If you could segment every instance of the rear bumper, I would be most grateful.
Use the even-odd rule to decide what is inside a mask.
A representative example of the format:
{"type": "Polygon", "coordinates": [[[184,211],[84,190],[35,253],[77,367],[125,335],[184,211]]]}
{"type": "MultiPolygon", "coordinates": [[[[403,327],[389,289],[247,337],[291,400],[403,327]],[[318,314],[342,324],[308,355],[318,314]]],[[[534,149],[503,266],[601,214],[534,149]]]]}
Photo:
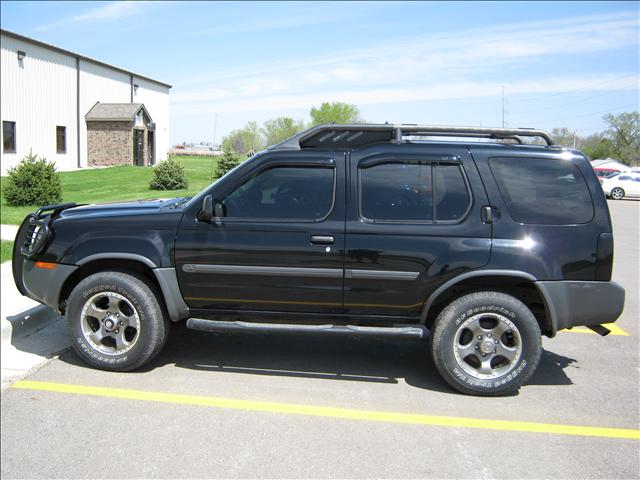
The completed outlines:
{"type": "Polygon", "coordinates": [[[625,291],[617,282],[594,281],[539,281],[534,283],[544,298],[553,329],[553,334],[559,330],[579,326],[592,326],[615,322],[623,311],[625,298],[625,291]]]}

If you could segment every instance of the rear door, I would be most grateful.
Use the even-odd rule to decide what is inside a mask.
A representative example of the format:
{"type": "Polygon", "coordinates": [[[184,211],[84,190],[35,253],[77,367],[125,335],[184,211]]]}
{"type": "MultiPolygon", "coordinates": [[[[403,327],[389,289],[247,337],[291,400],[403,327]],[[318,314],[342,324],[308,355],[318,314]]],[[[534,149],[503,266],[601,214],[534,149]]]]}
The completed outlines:
{"type": "Polygon", "coordinates": [[[373,147],[351,154],[349,165],[350,187],[347,202],[344,308],[347,313],[354,315],[380,315],[379,320],[419,318],[425,299],[442,283],[462,273],[485,265],[489,259],[491,242],[491,226],[482,222],[480,208],[488,202],[473,160],[465,146],[453,144],[390,144],[373,147]]]}
{"type": "Polygon", "coordinates": [[[222,186],[212,188],[211,195],[226,208],[226,216],[219,221],[210,223],[198,221],[195,215],[185,215],[178,234],[175,255],[179,281],[186,302],[196,315],[216,314],[222,311],[325,313],[340,313],[342,309],[343,258],[344,252],[344,154],[326,154],[302,152],[281,152],[266,155],[251,169],[224,181],[222,186]]]}

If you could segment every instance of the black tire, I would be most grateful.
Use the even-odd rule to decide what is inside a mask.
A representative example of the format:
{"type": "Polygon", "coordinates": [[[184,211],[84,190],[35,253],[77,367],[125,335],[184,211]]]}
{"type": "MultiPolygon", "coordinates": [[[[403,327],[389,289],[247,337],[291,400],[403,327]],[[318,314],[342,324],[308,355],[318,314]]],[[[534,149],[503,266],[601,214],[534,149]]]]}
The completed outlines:
{"type": "Polygon", "coordinates": [[[465,295],[455,300],[442,311],[434,322],[431,340],[431,350],[434,362],[441,376],[455,389],[466,394],[484,396],[496,396],[514,393],[534,372],[539,362],[541,354],[541,333],[537,320],[528,308],[518,299],[501,292],[484,291],[465,295]],[[489,348],[494,348],[493,352],[488,352],[489,348]],[[481,369],[489,373],[480,373],[481,369]],[[483,360],[489,363],[483,365],[483,360]],[[504,352],[506,356],[500,356],[504,352]]]}
{"type": "Polygon", "coordinates": [[[93,367],[110,371],[130,371],[139,368],[151,360],[160,352],[166,341],[169,331],[169,322],[152,288],[139,278],[124,272],[107,271],[91,275],[81,281],[70,294],[66,312],[66,320],[71,336],[72,346],[81,359],[93,367]],[[116,338],[121,342],[119,347],[116,338]],[[101,341],[95,341],[101,337],[101,341]]]}

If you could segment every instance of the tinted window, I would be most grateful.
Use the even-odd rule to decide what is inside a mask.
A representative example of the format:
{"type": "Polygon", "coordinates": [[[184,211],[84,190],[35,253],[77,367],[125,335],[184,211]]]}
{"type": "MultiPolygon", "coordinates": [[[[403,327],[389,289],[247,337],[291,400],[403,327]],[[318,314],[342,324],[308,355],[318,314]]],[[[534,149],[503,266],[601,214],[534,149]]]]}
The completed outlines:
{"type": "Polygon", "coordinates": [[[470,198],[461,168],[457,165],[446,165],[388,163],[360,169],[361,207],[362,216],[369,219],[383,221],[431,221],[435,218],[439,221],[454,221],[462,218],[468,207],[470,198]]]}
{"type": "Polygon", "coordinates": [[[579,170],[573,163],[564,160],[533,158],[494,158],[490,160],[491,168],[505,202],[512,218],[518,222],[532,224],[548,224],[557,225],[589,222],[593,217],[593,207],[591,198],[583,176],[579,170]]]}
{"type": "Polygon", "coordinates": [[[361,213],[365,218],[379,220],[404,221],[424,221],[433,219],[432,179],[432,168],[430,164],[412,164],[388,163],[360,169],[361,193],[361,213]]]}
{"type": "Polygon", "coordinates": [[[293,167],[277,167],[263,171],[250,179],[232,193],[228,195],[224,202],[227,217],[236,218],[302,220],[312,221],[323,218],[329,213],[332,206],[334,193],[334,168],[293,167]]]}
{"type": "Polygon", "coordinates": [[[620,176],[618,179],[622,181],[626,181],[631,179],[631,177],[627,176],[620,176]]]}
{"type": "Polygon", "coordinates": [[[436,217],[438,221],[449,220],[457,220],[463,217],[470,203],[470,199],[466,184],[460,167],[456,165],[435,165],[435,181],[436,217]]]}
{"type": "Polygon", "coordinates": [[[3,130],[3,153],[16,153],[16,141],[15,137],[16,131],[16,122],[4,121],[2,122],[3,130]]]}

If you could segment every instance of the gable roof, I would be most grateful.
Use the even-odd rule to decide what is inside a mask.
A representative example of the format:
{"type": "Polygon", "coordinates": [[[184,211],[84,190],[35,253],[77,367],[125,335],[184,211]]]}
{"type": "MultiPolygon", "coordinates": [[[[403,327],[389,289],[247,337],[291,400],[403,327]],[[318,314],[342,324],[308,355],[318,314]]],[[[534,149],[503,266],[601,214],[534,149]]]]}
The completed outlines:
{"type": "Polygon", "coordinates": [[[85,116],[85,121],[132,121],[137,114],[142,110],[143,110],[148,119],[152,120],[146,109],[142,103],[104,103],[96,102],[96,103],[85,116]]]}
{"type": "Polygon", "coordinates": [[[154,79],[146,76],[140,75],[134,72],[97,60],[93,58],[70,51],[38,40],[3,29],[0,29],[1,34],[22,41],[44,48],[68,55],[91,63],[109,68],[129,75],[134,77],[146,80],[167,88],[172,88],[172,85],[154,79]]]}

